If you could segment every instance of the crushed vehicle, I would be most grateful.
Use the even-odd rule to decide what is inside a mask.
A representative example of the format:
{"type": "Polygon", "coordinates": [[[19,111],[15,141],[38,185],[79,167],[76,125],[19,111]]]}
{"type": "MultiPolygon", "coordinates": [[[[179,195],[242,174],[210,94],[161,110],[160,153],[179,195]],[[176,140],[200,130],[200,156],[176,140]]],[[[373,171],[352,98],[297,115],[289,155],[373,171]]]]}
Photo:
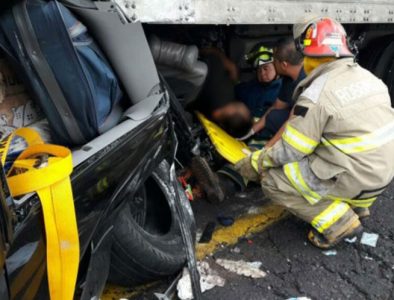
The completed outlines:
{"type": "MultiPolygon", "coordinates": [[[[73,171],[70,177],[72,186],[80,249],[80,256],[75,297],[85,299],[99,297],[107,280],[122,285],[133,285],[176,273],[185,265],[187,255],[183,246],[182,225],[186,224],[191,234],[196,230],[188,199],[173,173],[174,165],[185,166],[196,156],[204,156],[215,169],[225,163],[217,154],[192,111],[186,112],[185,107],[195,100],[204,82],[207,71],[206,66],[198,58],[198,48],[210,46],[223,50],[239,67],[242,81],[250,78],[255,74],[243,57],[258,43],[263,42],[272,45],[280,37],[291,36],[291,25],[299,20],[299,16],[322,14],[333,16],[345,25],[359,63],[381,78],[388,86],[393,100],[394,66],[394,5],[389,0],[373,1],[348,1],[344,4],[338,1],[237,1],[229,0],[218,2],[198,0],[151,1],[137,0],[96,1],[84,0],[64,0],[58,1],[24,0],[2,4],[0,51],[18,70],[24,83],[39,101],[50,124],[52,132],[56,132],[55,141],[72,149],[73,171]],[[91,118],[87,112],[93,106],[87,104],[78,110],[78,104],[92,96],[84,90],[78,88],[82,83],[75,81],[86,77],[87,67],[81,67],[81,61],[90,57],[80,47],[86,47],[90,40],[70,39],[65,15],[69,13],[83,24],[100,49],[94,51],[113,71],[123,97],[112,103],[101,125],[86,132],[86,124],[91,118]],[[75,61],[63,62],[61,57],[51,55],[61,50],[48,40],[50,24],[54,26],[53,38],[70,46],[64,55],[73,55],[75,61]],[[73,77],[67,82],[58,79],[70,73],[72,63],[79,66],[80,77],[73,77]],[[77,97],[69,111],[61,100],[72,96],[77,97]],[[56,13],[43,25],[40,17],[49,11],[56,13]],[[185,209],[184,221],[180,220],[177,203],[185,209]],[[77,113],[76,119],[70,118],[71,113],[77,113]]],[[[40,200],[34,192],[18,198],[12,197],[7,185],[6,174],[1,172],[2,192],[0,222],[1,230],[0,245],[1,251],[0,299],[44,299],[49,297],[46,258],[45,226],[40,200]]],[[[88,90],[92,89],[92,82],[88,80],[86,84],[88,90]]]]}
{"type": "MultiPolygon", "coordinates": [[[[14,5],[2,12],[1,20],[2,40],[1,45],[2,53],[20,72],[23,82],[41,103],[53,133],[59,133],[54,137],[57,143],[67,145],[72,151],[73,170],[71,179],[79,239],[80,255],[75,298],[90,299],[101,294],[109,273],[110,281],[125,285],[142,282],[171,274],[182,268],[186,261],[176,203],[181,203],[185,213],[184,218],[189,230],[194,231],[193,216],[185,194],[171,172],[177,145],[170,114],[170,96],[156,70],[141,24],[127,23],[111,4],[98,9],[93,2],[78,7],[66,6],[56,1],[15,1],[14,5]],[[106,120],[114,118],[107,127],[89,131],[83,117],[77,114],[96,114],[90,108],[98,103],[83,104],[96,81],[84,73],[79,78],[73,68],[83,72],[93,67],[88,55],[108,53],[114,56],[105,54],[123,85],[121,89],[125,95],[118,103],[117,116],[105,116],[106,120]],[[96,49],[90,52],[91,38],[86,35],[86,27],[74,27],[81,23],[70,17],[88,13],[85,23],[89,33],[97,32],[103,39],[100,45],[102,52],[96,49]],[[69,111],[58,105],[63,97],[71,97],[69,92],[79,93],[80,98],[74,97],[76,110],[69,101],[69,111]],[[68,25],[83,35],[76,40],[66,39],[68,25]],[[86,89],[81,91],[77,83],[66,81],[87,80],[86,89]],[[77,59],[65,61],[53,55],[60,53],[77,59]],[[43,26],[52,26],[54,31],[43,31],[43,26]],[[77,130],[82,131],[82,139],[75,135],[77,130]],[[68,48],[59,47],[59,43],[64,43],[68,48]],[[47,23],[42,21],[41,17],[47,17],[47,23]],[[69,84],[69,90],[65,90],[65,84],[69,84]]],[[[6,176],[2,168],[1,227],[1,299],[43,299],[49,297],[46,271],[46,223],[43,218],[40,200],[36,193],[30,193],[21,197],[11,197],[6,176]]],[[[107,69],[105,82],[112,80],[111,92],[116,96],[119,90],[107,69]]],[[[106,65],[100,64],[98,70],[106,65]]]]}

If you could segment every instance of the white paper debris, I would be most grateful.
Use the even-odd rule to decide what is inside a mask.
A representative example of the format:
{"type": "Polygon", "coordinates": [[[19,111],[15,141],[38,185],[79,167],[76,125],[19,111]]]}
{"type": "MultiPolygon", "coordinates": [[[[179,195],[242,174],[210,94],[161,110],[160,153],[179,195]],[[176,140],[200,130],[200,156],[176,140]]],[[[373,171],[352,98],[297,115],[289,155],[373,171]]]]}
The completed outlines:
{"type": "Polygon", "coordinates": [[[200,239],[202,235],[202,230],[197,230],[196,233],[196,239],[195,237],[196,245],[200,239]]]}
{"type": "MultiPolygon", "coordinates": [[[[197,268],[200,274],[200,278],[201,292],[211,289],[216,286],[224,287],[225,283],[225,279],[221,277],[213,270],[212,270],[207,262],[201,261],[203,262],[197,262],[197,268]]],[[[178,281],[177,288],[178,294],[178,298],[182,300],[189,300],[193,299],[193,295],[192,290],[190,276],[188,269],[184,267],[182,278],[178,281]]]]}
{"type": "Polygon", "coordinates": [[[248,277],[257,278],[262,278],[266,276],[265,272],[259,269],[261,265],[261,262],[246,262],[242,260],[236,261],[229,260],[223,259],[217,259],[216,262],[218,264],[227,270],[235,273],[239,275],[243,275],[248,277]]]}
{"type": "Polygon", "coordinates": [[[260,207],[253,206],[249,208],[247,212],[249,214],[258,214],[262,211],[261,207],[260,207]]]}
{"type": "Polygon", "coordinates": [[[371,233],[363,232],[360,242],[365,245],[371,246],[372,247],[376,247],[377,241],[379,237],[379,235],[374,233],[371,233]]]}
{"type": "Polygon", "coordinates": [[[237,253],[237,254],[241,252],[240,248],[239,247],[235,247],[231,249],[232,254],[233,253],[237,253]]]}
{"type": "Polygon", "coordinates": [[[248,265],[252,267],[253,268],[259,269],[262,265],[262,262],[258,261],[254,261],[256,262],[248,262],[248,265]]]}
{"type": "Polygon", "coordinates": [[[373,261],[373,258],[368,256],[365,256],[364,259],[373,261]]]}
{"type": "Polygon", "coordinates": [[[348,243],[355,243],[357,240],[357,236],[352,237],[354,238],[345,238],[344,241],[348,243]]]}
{"type": "Polygon", "coordinates": [[[335,250],[329,250],[325,251],[322,251],[323,254],[327,256],[333,256],[337,255],[337,251],[335,250]]]}
{"type": "Polygon", "coordinates": [[[286,299],[287,300],[312,300],[310,298],[306,297],[294,297],[286,299]]]}

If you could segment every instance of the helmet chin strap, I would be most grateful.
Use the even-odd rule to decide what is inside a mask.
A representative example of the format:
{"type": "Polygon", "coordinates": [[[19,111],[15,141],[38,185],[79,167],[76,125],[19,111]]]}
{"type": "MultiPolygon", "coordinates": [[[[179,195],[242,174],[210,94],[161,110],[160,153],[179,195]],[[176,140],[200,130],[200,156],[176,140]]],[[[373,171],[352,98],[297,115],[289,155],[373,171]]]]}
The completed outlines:
{"type": "Polygon", "coordinates": [[[307,75],[308,75],[315,69],[321,65],[336,60],[336,58],[334,57],[311,57],[305,56],[304,59],[304,70],[307,75]]]}

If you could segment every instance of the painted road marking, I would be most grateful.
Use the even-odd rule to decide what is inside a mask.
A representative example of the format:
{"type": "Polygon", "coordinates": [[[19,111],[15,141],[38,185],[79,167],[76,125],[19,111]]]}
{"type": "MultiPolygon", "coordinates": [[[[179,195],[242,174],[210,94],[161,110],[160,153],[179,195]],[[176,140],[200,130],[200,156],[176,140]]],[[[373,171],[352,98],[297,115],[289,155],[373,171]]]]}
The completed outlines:
{"type": "Polygon", "coordinates": [[[197,244],[196,251],[196,256],[198,260],[202,260],[207,256],[213,253],[222,245],[230,246],[236,244],[241,237],[247,237],[254,233],[260,232],[270,225],[286,216],[287,214],[283,208],[271,204],[261,207],[260,213],[254,214],[249,214],[242,216],[235,220],[234,224],[228,227],[221,227],[216,230],[215,231],[210,242],[206,244],[197,244]]]}

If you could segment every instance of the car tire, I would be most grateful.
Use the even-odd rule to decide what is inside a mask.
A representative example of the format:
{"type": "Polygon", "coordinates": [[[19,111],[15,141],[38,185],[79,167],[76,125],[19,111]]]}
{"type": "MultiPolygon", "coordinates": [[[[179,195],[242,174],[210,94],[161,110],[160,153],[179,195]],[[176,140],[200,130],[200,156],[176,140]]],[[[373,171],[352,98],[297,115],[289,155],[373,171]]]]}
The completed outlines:
{"type": "MultiPolygon", "coordinates": [[[[186,264],[186,255],[184,250],[179,221],[173,204],[174,198],[174,192],[170,181],[168,163],[164,161],[159,166],[141,187],[131,201],[129,200],[121,211],[114,227],[114,239],[111,256],[111,265],[109,277],[109,282],[124,286],[131,286],[174,274],[186,264]],[[145,201],[145,216],[140,212],[136,214],[132,212],[135,208],[134,198],[139,198],[138,202],[145,201]]],[[[195,223],[189,202],[178,182],[177,187],[183,205],[187,208],[190,228],[195,239],[195,223]]]]}

